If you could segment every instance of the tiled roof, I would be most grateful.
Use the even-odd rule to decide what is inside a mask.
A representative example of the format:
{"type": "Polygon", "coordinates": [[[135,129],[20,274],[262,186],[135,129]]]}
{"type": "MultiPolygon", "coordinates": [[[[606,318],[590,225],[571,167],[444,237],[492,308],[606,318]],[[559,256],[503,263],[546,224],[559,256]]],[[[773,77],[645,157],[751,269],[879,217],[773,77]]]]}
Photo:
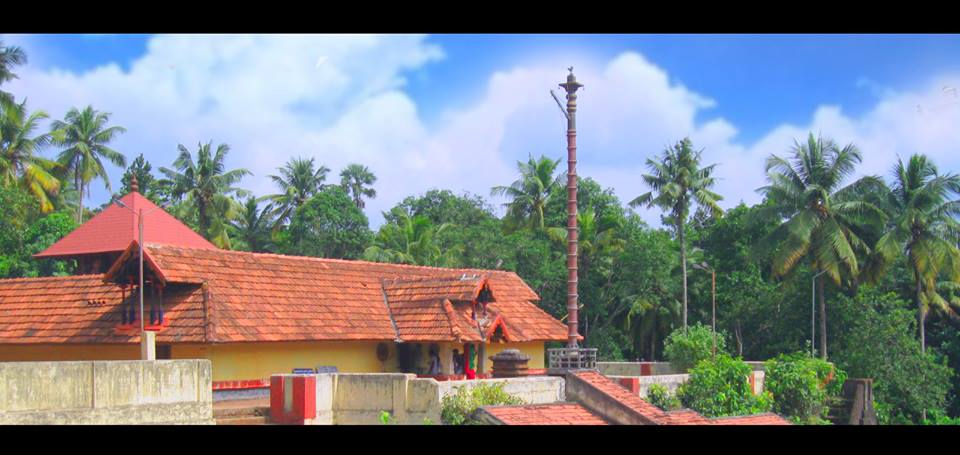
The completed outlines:
{"type": "Polygon", "coordinates": [[[586,382],[594,388],[616,401],[621,403],[651,422],[653,424],[669,424],[670,419],[664,411],[642,399],[637,395],[631,392],[615,381],[593,370],[578,371],[573,373],[576,377],[586,382]]]}
{"type": "MultiPolygon", "coordinates": [[[[456,340],[456,330],[464,341],[480,341],[478,331],[472,328],[469,304],[394,302],[397,330],[385,299],[384,280],[436,279],[450,281],[467,275],[484,275],[495,301],[486,306],[491,323],[501,315],[509,341],[566,340],[566,327],[534,304],[538,297],[514,272],[440,268],[191,248],[145,244],[145,265],[156,269],[168,284],[164,297],[168,326],[158,333],[158,342],[219,342],[338,340],[393,340],[397,338],[415,340],[456,340]],[[202,283],[206,283],[208,301],[204,304],[202,283]],[[425,311],[435,307],[433,315],[425,311]]],[[[88,342],[137,342],[137,335],[116,335],[111,331],[119,322],[120,287],[103,283],[103,275],[90,276],[0,280],[0,343],[88,342]],[[87,300],[99,299],[98,305],[88,305],[87,300]]]]}
{"type": "Polygon", "coordinates": [[[456,276],[432,277],[425,278],[385,280],[384,286],[389,302],[398,302],[436,300],[447,299],[454,302],[459,301],[471,301],[475,299],[487,279],[483,276],[475,274],[456,276]]]}
{"type": "Polygon", "coordinates": [[[766,414],[749,415],[743,416],[725,417],[710,419],[713,425],[793,425],[790,421],[774,413],[764,413],[766,414]]]}
{"type": "Polygon", "coordinates": [[[174,217],[138,193],[132,191],[119,200],[133,211],[115,204],[111,204],[98,214],[34,257],[61,257],[95,253],[118,252],[125,250],[138,236],[137,216],[134,211],[144,211],[144,243],[173,245],[201,249],[217,249],[214,245],[186,226],[174,217]]]}
{"type": "MultiPolygon", "coordinates": [[[[491,311],[502,314],[513,341],[565,340],[565,326],[535,305],[538,296],[513,272],[439,268],[369,262],[215,250],[199,250],[167,246],[147,245],[148,253],[170,282],[206,280],[211,289],[215,341],[341,340],[345,339],[394,340],[397,335],[390,317],[384,295],[384,280],[427,278],[451,279],[467,274],[484,274],[496,301],[487,306],[491,311]]],[[[424,323],[435,330],[436,318],[424,323]]],[[[416,309],[408,309],[406,317],[416,313],[416,309]]]]}
{"type": "Polygon", "coordinates": [[[510,406],[488,406],[481,409],[503,424],[510,425],[608,425],[604,419],[577,403],[555,403],[549,404],[510,406]]]}
{"type": "MultiPolygon", "coordinates": [[[[118,310],[121,299],[121,289],[118,285],[104,283],[101,275],[81,275],[68,277],[28,278],[0,280],[0,343],[30,343],[35,344],[68,342],[85,343],[112,343],[139,342],[139,336],[135,331],[130,333],[115,333],[113,329],[121,323],[121,314],[118,310]]],[[[166,290],[165,318],[169,327],[158,333],[157,338],[160,342],[203,342],[203,316],[202,294],[199,286],[172,286],[166,290]]],[[[145,301],[145,311],[149,312],[149,301],[145,301]]]]}
{"type": "Polygon", "coordinates": [[[665,412],[665,416],[659,422],[660,424],[669,425],[707,425],[711,424],[711,420],[696,412],[690,409],[680,409],[671,411],[665,412]]]}

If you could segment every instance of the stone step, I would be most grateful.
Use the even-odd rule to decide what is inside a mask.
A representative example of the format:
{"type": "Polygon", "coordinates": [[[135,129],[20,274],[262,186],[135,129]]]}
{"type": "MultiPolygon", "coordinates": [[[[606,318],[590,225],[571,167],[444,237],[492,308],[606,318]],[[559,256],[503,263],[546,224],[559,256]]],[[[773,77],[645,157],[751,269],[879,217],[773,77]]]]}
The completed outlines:
{"type": "Polygon", "coordinates": [[[270,424],[269,418],[266,416],[242,416],[238,417],[218,418],[216,420],[216,425],[266,425],[270,424]]]}

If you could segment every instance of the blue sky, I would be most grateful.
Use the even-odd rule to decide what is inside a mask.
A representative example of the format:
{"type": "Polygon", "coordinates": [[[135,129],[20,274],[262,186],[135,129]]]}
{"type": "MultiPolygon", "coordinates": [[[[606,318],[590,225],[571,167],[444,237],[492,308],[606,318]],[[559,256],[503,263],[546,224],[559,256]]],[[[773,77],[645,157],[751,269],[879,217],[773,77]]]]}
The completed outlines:
{"type": "MultiPolygon", "coordinates": [[[[271,190],[266,176],[291,155],[313,156],[336,171],[349,161],[363,161],[381,176],[380,197],[367,210],[373,224],[379,224],[379,213],[407,195],[438,186],[488,195],[489,187],[511,181],[515,162],[530,153],[558,157],[563,153],[562,120],[547,92],[565,77],[565,67],[573,64],[586,88],[581,96],[582,175],[592,175],[627,200],[645,190],[637,181],[645,160],[673,141],[690,134],[712,162],[720,162],[728,204],[757,201],[753,190],[763,183],[762,158],[772,153],[786,153],[793,138],[811,130],[859,145],[865,154],[863,173],[885,173],[894,157],[920,151],[934,155],[945,169],[956,170],[959,141],[952,129],[957,114],[948,109],[932,117],[917,118],[917,107],[952,103],[960,69],[960,36],[636,35],[457,35],[364,37],[286,36],[6,35],[3,40],[25,47],[31,63],[7,90],[30,99],[30,105],[60,118],[70,105],[94,104],[130,130],[117,147],[131,156],[143,151],[156,168],[173,160],[176,142],[191,146],[201,139],[231,143],[233,164],[250,168],[257,175],[244,184],[260,194],[271,190]]],[[[108,196],[97,184],[92,199],[99,204],[108,196]]]]}

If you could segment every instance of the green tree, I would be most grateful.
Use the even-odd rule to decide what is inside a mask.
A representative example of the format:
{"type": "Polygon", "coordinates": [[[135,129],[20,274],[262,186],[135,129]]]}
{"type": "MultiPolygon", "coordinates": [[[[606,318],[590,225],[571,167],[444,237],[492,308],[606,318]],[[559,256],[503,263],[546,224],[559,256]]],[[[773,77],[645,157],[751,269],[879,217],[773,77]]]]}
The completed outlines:
{"type": "Polygon", "coordinates": [[[239,216],[229,221],[232,232],[231,237],[239,241],[239,245],[235,245],[236,249],[255,252],[270,252],[273,246],[271,232],[274,223],[272,207],[269,205],[263,209],[259,209],[258,198],[250,197],[245,202],[239,216]]]}
{"type": "Polygon", "coordinates": [[[109,147],[109,143],[126,130],[119,126],[107,126],[110,117],[109,113],[96,111],[90,105],[81,111],[75,108],[69,110],[63,121],[57,120],[52,123],[51,128],[52,141],[55,145],[66,148],[58,155],[58,161],[73,175],[75,188],[79,191],[79,199],[77,209],[77,224],[83,223],[83,198],[85,194],[89,197],[89,183],[96,178],[102,179],[108,191],[112,188],[103,161],[105,159],[117,166],[126,166],[126,160],[123,154],[109,147]]]}
{"type": "Polygon", "coordinates": [[[456,260],[457,252],[453,250],[442,251],[435,241],[436,236],[453,226],[447,223],[436,226],[427,217],[420,215],[411,216],[405,213],[400,213],[396,222],[384,224],[380,229],[375,238],[372,245],[365,250],[363,257],[370,261],[436,266],[445,266],[452,265],[456,260]]]}
{"type": "Polygon", "coordinates": [[[146,161],[142,153],[129,164],[121,179],[121,187],[116,196],[121,196],[132,192],[132,180],[135,175],[138,186],[138,192],[150,200],[155,203],[159,203],[164,199],[163,190],[157,178],[152,174],[152,166],[150,162],[146,161]]]}
{"type": "Polygon", "coordinates": [[[316,168],[313,157],[309,159],[299,158],[291,158],[284,166],[278,169],[280,175],[269,175],[282,192],[264,197],[272,201],[277,223],[285,223],[289,221],[295,211],[299,208],[309,199],[320,191],[330,169],[322,165],[316,168]]]}
{"type": "Polygon", "coordinates": [[[341,187],[351,195],[356,206],[362,210],[365,206],[364,198],[376,198],[376,191],[370,187],[375,183],[377,179],[370,169],[365,166],[358,164],[350,164],[340,172],[341,180],[341,187]]]}
{"type": "Polygon", "coordinates": [[[740,359],[731,357],[726,354],[719,354],[715,359],[704,359],[689,371],[689,380],[679,387],[678,395],[684,405],[708,417],[737,416],[768,412],[772,405],[772,397],[766,391],[758,395],[754,395],[747,378],[752,372],[752,368],[740,359]]]}
{"type": "Polygon", "coordinates": [[[367,216],[361,211],[341,187],[331,186],[317,193],[294,213],[288,232],[288,240],[284,249],[291,254],[333,258],[355,259],[360,257],[371,240],[372,234],[369,229],[367,216]]]}
{"type": "Polygon", "coordinates": [[[646,163],[652,174],[643,174],[643,181],[654,190],[641,195],[629,202],[630,207],[645,206],[649,207],[656,206],[667,212],[666,222],[674,227],[680,246],[680,258],[683,287],[682,291],[683,327],[686,331],[688,308],[687,275],[687,254],[685,236],[685,225],[693,204],[709,209],[714,217],[722,216],[722,210],[717,203],[724,198],[709,190],[716,183],[713,174],[716,164],[700,167],[701,151],[695,151],[689,138],[685,138],[672,147],[665,149],[658,159],[647,159],[646,163]]]}
{"type": "Polygon", "coordinates": [[[37,155],[40,150],[50,143],[50,134],[33,135],[39,122],[49,116],[42,111],[28,112],[25,101],[18,104],[12,102],[0,104],[0,186],[9,186],[18,185],[25,189],[37,202],[41,211],[45,213],[51,212],[54,208],[53,200],[61,188],[61,182],[56,173],[61,170],[58,164],[37,155]]]}
{"type": "MultiPolygon", "coordinates": [[[[3,41],[0,39],[0,85],[18,77],[13,71],[13,66],[22,65],[27,63],[27,55],[19,46],[4,46],[3,41]]],[[[13,95],[7,92],[0,90],[0,104],[9,103],[13,103],[13,95]]]]}
{"type": "Polygon", "coordinates": [[[773,155],[768,158],[766,165],[768,185],[759,189],[772,203],[762,210],[769,216],[787,220],[762,241],[761,248],[772,249],[772,272],[775,278],[787,274],[804,258],[810,261],[811,269],[822,274],[818,283],[820,323],[820,352],[823,359],[827,359],[827,320],[824,289],[824,274],[840,285],[843,274],[852,279],[860,273],[856,250],[869,255],[870,247],[862,238],[868,230],[882,226],[885,216],[881,210],[863,198],[864,188],[880,184],[876,177],[864,177],[845,187],[841,187],[844,180],[853,174],[855,166],[861,161],[861,154],[853,144],[840,149],[832,140],[814,137],[811,133],[806,143],[796,142],[790,159],[773,155]]]}
{"type": "Polygon", "coordinates": [[[765,362],[764,388],[773,395],[773,410],[779,414],[787,416],[800,423],[819,424],[825,422],[828,409],[828,398],[838,396],[845,378],[845,373],[822,359],[811,358],[809,352],[798,352],[789,354],[782,354],[765,362]]]}
{"type": "Polygon", "coordinates": [[[838,296],[836,317],[838,324],[844,327],[844,336],[838,339],[834,352],[834,362],[852,377],[873,379],[876,408],[881,423],[921,423],[924,410],[935,414],[943,411],[954,372],[932,347],[921,353],[919,342],[915,336],[917,321],[909,303],[891,292],[886,292],[871,286],[861,286],[852,298],[842,294],[838,296]]]}
{"type": "Polygon", "coordinates": [[[951,200],[950,196],[960,193],[960,176],[949,174],[940,174],[933,162],[923,155],[914,154],[906,165],[899,158],[894,170],[894,181],[886,202],[891,214],[889,230],[877,241],[876,250],[888,264],[901,255],[906,256],[914,281],[914,303],[917,309],[917,314],[921,352],[926,351],[925,322],[927,313],[931,307],[956,317],[950,301],[942,297],[938,292],[936,284],[942,272],[948,273],[952,281],[960,281],[960,250],[956,246],[960,227],[955,218],[960,212],[960,200],[951,200]]]}
{"type": "Polygon", "coordinates": [[[694,324],[688,331],[678,330],[671,333],[665,341],[664,354],[674,368],[680,371],[685,371],[697,365],[700,361],[714,357],[713,348],[714,339],[716,339],[716,345],[717,355],[726,354],[725,336],[721,334],[714,334],[710,327],[702,324],[694,324]]]}
{"type": "Polygon", "coordinates": [[[505,225],[510,231],[521,228],[544,230],[546,226],[544,211],[555,188],[559,187],[562,175],[554,175],[561,160],[551,160],[543,156],[535,160],[531,155],[526,163],[517,161],[520,178],[508,186],[497,186],[492,188],[491,195],[508,197],[510,201],[504,204],[507,210],[505,225]]]}
{"type": "Polygon", "coordinates": [[[245,176],[253,174],[244,168],[225,170],[225,158],[230,149],[227,144],[219,144],[215,152],[211,152],[212,141],[205,144],[198,144],[197,159],[194,160],[189,150],[181,144],[177,146],[180,154],[173,164],[175,171],[161,166],[160,171],[169,179],[172,197],[176,200],[183,200],[187,203],[185,207],[196,213],[198,230],[201,234],[221,248],[229,248],[230,244],[226,228],[227,224],[240,210],[239,204],[229,196],[247,197],[250,192],[234,186],[245,176]]]}

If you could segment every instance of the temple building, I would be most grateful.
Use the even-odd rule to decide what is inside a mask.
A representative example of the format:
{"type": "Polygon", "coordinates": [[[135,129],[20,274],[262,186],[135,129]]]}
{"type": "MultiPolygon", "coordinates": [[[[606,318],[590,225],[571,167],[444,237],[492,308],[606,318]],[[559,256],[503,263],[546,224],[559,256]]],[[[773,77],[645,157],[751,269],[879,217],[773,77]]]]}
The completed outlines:
{"type": "Polygon", "coordinates": [[[220,250],[137,192],[133,191],[111,205],[36,257],[77,260],[78,275],[59,277],[0,279],[0,361],[140,359],[140,323],[156,334],[157,359],[203,358],[212,360],[215,388],[238,384],[263,384],[273,373],[289,373],[295,369],[335,369],[340,372],[408,372],[441,377],[456,374],[455,365],[482,375],[490,371],[488,357],[510,347],[531,356],[530,369],[544,368],[545,342],[567,340],[567,327],[535,305],[539,297],[516,273],[497,270],[453,269],[220,250]],[[138,311],[139,256],[137,212],[144,212],[144,315],[138,311]],[[439,356],[439,364],[431,371],[431,361],[439,356]]]}

